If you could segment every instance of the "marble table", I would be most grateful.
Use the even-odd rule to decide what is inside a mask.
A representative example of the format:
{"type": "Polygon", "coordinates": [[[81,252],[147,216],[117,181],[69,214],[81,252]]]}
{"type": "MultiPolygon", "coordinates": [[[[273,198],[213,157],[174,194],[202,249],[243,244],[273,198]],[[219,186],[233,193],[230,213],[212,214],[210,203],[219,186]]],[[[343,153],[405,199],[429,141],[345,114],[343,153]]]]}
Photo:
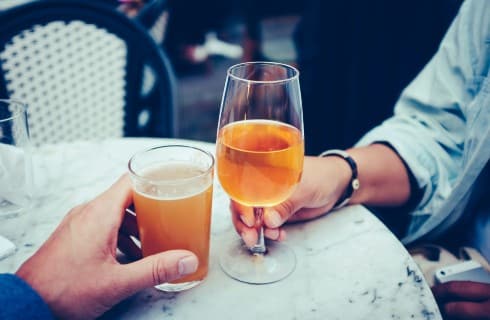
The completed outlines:
{"type": "MultiPolygon", "coordinates": [[[[223,243],[232,237],[237,237],[232,228],[228,208],[228,199],[216,180],[213,207],[210,268],[208,278],[196,288],[180,293],[164,293],[151,288],[142,291],[117,306],[104,317],[110,319],[247,319],[442,319],[430,290],[417,266],[399,241],[375,216],[362,206],[350,206],[309,222],[287,226],[288,242],[297,256],[297,265],[295,270],[288,278],[276,283],[264,285],[252,285],[239,282],[228,277],[220,268],[217,258],[223,243]]],[[[13,219],[1,220],[0,233],[12,240],[19,247],[16,253],[0,262],[0,272],[12,272],[43,243],[69,209],[75,205],[89,200],[107,188],[122,174],[127,170],[127,160],[136,152],[155,145],[182,143],[198,146],[214,152],[214,144],[183,140],[127,138],[94,142],[82,142],[42,147],[34,153],[36,199],[29,213],[13,219]]]]}

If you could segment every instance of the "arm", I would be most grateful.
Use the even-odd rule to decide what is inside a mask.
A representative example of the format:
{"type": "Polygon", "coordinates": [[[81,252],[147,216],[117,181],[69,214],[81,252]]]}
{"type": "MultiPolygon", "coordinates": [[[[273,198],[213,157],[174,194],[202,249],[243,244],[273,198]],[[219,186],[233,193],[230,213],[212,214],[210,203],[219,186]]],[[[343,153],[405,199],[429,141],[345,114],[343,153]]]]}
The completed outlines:
{"type": "MultiPolygon", "coordinates": [[[[287,221],[292,222],[311,219],[322,215],[331,210],[350,182],[351,169],[345,160],[337,157],[305,157],[303,176],[295,192],[288,200],[273,208],[266,208],[265,215],[265,236],[274,240],[283,240],[287,234],[279,227],[287,221]]],[[[402,161],[392,149],[382,144],[374,144],[369,146],[352,149],[348,151],[357,162],[361,188],[354,193],[350,203],[398,206],[403,204],[409,199],[410,189],[408,174],[402,161]]],[[[232,219],[236,229],[247,245],[252,246],[256,243],[257,234],[254,228],[253,209],[231,202],[232,219]]]]}
{"type": "MultiPolygon", "coordinates": [[[[411,197],[408,167],[415,180],[414,189],[423,194],[412,214],[411,226],[413,231],[446,200],[458,176],[463,160],[466,126],[466,110],[474,99],[485,76],[488,72],[489,64],[485,60],[490,53],[490,47],[486,42],[490,37],[490,20],[487,13],[490,9],[490,2],[481,0],[466,1],[445,37],[436,55],[403,93],[395,108],[395,115],[376,128],[367,133],[355,148],[348,150],[358,164],[361,188],[354,193],[350,202],[381,206],[400,206],[407,203],[411,197]],[[378,141],[391,147],[377,145],[378,141]]],[[[347,185],[351,169],[340,159],[325,158],[322,162],[306,158],[304,170],[304,175],[295,194],[284,203],[265,212],[265,225],[273,230],[265,232],[273,239],[283,239],[285,234],[277,228],[284,222],[312,218],[330,210],[347,185]]],[[[249,219],[234,218],[236,228],[241,234],[248,233],[249,219]]],[[[235,214],[243,211],[239,207],[231,206],[235,214]]]]}
{"type": "Polygon", "coordinates": [[[395,115],[376,128],[367,133],[357,145],[364,146],[380,141],[388,143],[394,148],[410,169],[415,178],[417,188],[423,192],[422,198],[412,215],[431,215],[447,199],[457,179],[463,163],[466,140],[468,110],[479,91],[482,81],[489,71],[488,58],[490,52],[487,42],[490,38],[490,20],[488,14],[490,6],[487,0],[465,1],[443,40],[437,53],[423,70],[403,92],[395,107],[395,115]]]}
{"type": "Polygon", "coordinates": [[[400,206],[405,204],[410,197],[410,185],[407,171],[401,159],[395,151],[387,146],[382,144],[372,144],[367,146],[355,148],[348,150],[349,153],[357,163],[358,169],[358,174],[361,188],[354,193],[349,204],[361,204],[377,206],[400,206]]]}

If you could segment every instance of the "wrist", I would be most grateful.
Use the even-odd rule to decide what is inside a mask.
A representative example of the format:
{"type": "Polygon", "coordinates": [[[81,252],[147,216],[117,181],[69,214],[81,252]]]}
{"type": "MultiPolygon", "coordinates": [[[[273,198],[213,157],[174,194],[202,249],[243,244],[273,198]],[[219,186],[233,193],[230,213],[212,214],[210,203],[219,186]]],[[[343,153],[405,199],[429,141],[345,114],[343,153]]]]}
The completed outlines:
{"type": "Polygon", "coordinates": [[[330,157],[333,159],[338,159],[338,163],[343,163],[342,167],[338,174],[342,182],[339,184],[340,188],[339,196],[332,209],[338,209],[347,205],[352,197],[355,191],[359,189],[360,185],[358,177],[358,172],[357,165],[354,159],[346,152],[342,150],[332,149],[334,150],[328,150],[324,152],[319,155],[321,157],[330,157]]]}

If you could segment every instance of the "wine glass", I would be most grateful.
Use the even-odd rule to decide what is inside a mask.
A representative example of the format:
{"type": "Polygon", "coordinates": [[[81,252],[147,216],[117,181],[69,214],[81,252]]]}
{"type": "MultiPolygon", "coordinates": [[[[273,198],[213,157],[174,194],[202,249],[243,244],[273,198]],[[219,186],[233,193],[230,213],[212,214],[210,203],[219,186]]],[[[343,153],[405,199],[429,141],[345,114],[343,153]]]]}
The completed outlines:
{"type": "Polygon", "coordinates": [[[269,62],[247,62],[230,67],[228,71],[220,111],[217,138],[217,174],[224,191],[236,202],[253,208],[258,241],[252,248],[247,248],[241,240],[231,241],[220,257],[220,266],[231,277],[246,283],[261,284],[276,282],[288,276],[295,269],[296,259],[294,253],[286,244],[272,241],[265,246],[263,230],[264,209],[274,206],[286,200],[293,192],[301,177],[303,168],[304,148],[302,110],[298,70],[285,64],[269,62]]]}

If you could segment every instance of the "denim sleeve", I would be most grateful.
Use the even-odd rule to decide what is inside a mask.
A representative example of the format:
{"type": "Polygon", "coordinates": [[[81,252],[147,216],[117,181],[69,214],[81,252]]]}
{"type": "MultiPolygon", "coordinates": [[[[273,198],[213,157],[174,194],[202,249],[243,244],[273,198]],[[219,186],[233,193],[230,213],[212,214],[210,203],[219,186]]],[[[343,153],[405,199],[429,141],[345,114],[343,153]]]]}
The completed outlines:
{"type": "Polygon", "coordinates": [[[437,52],[427,65],[403,92],[395,106],[395,115],[370,131],[358,142],[358,146],[381,142],[389,143],[404,160],[414,176],[416,182],[422,193],[421,200],[412,213],[414,220],[420,219],[421,224],[450,194],[463,164],[463,155],[468,112],[488,71],[490,60],[489,44],[490,22],[490,0],[469,0],[464,2],[460,10],[441,43],[437,52]]]}
{"type": "Polygon", "coordinates": [[[7,320],[20,320],[24,319],[39,320],[54,319],[54,318],[49,308],[38,294],[25,282],[20,278],[12,274],[0,274],[0,319],[7,320]]]}

